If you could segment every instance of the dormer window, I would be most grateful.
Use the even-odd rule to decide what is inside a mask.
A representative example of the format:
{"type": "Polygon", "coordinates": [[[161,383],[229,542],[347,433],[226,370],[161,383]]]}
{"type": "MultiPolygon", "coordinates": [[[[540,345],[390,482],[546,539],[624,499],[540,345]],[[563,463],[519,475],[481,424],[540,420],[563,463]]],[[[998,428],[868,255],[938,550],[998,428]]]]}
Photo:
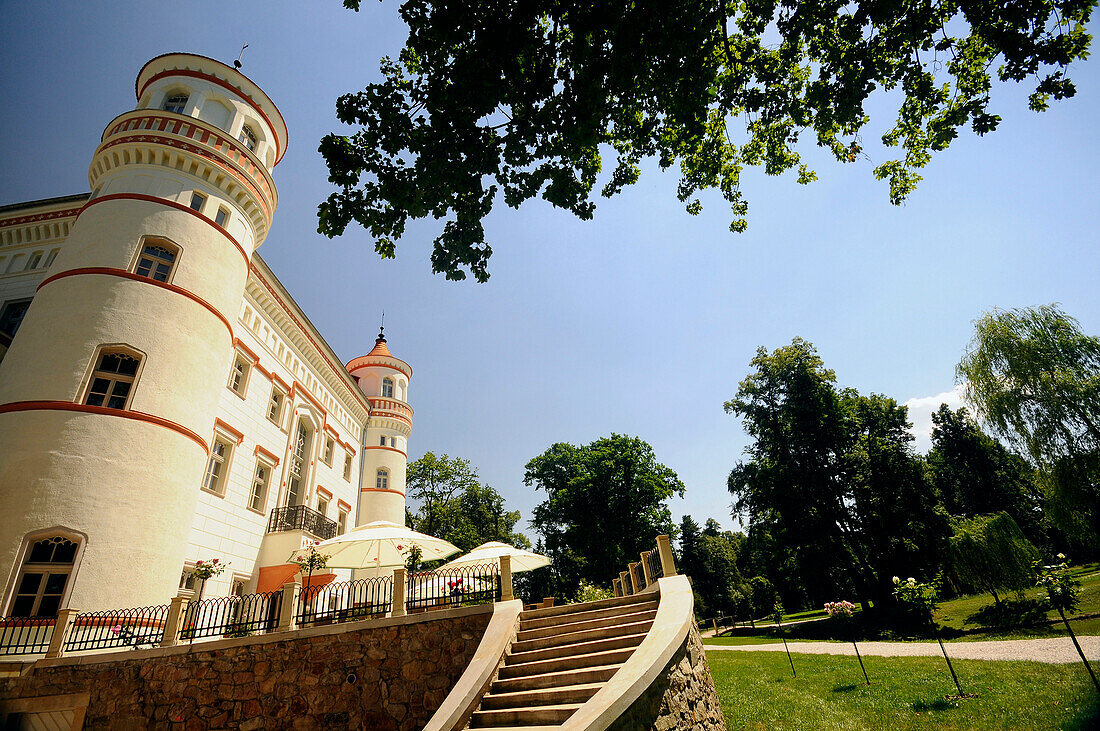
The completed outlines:
{"type": "Polygon", "coordinates": [[[163,108],[166,111],[183,114],[189,98],[188,94],[177,94],[170,94],[166,99],[163,108]]]}
{"type": "Polygon", "coordinates": [[[239,135],[239,141],[250,151],[255,152],[257,145],[257,136],[249,125],[247,124],[243,126],[239,135]]]}
{"type": "Polygon", "coordinates": [[[382,380],[382,389],[381,393],[382,397],[393,398],[394,394],[394,383],[392,379],[387,377],[382,380]]]}

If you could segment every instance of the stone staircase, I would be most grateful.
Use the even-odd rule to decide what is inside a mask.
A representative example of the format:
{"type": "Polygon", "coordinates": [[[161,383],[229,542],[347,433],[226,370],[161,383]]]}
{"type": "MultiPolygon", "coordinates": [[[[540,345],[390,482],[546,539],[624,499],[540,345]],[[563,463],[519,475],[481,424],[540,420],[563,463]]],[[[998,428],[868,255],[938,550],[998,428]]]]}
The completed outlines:
{"type": "Polygon", "coordinates": [[[619,670],[646,636],[656,615],[659,597],[655,592],[577,604],[522,611],[519,631],[489,689],[472,715],[468,729],[492,728],[501,731],[546,731],[559,728],[619,670]]]}

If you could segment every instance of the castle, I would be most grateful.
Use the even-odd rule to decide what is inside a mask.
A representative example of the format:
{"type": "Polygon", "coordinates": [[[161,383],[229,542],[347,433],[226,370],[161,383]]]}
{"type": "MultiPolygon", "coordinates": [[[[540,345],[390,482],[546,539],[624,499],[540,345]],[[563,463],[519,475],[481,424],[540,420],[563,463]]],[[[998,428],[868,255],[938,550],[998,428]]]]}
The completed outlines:
{"type": "MultiPolygon", "coordinates": [[[[297,549],[374,519],[404,523],[407,446],[413,420],[407,397],[412,368],[391,354],[381,331],[372,351],[344,365],[256,252],[268,234],[279,198],[271,173],[287,149],[287,128],[278,108],[258,86],[234,68],[201,56],[173,52],[148,61],[135,79],[136,107],[109,122],[89,166],[90,193],[0,207],[0,512],[0,577],[5,578],[0,616],[49,617],[66,605],[86,610],[159,604],[197,589],[190,570],[198,562],[216,558],[229,569],[205,583],[206,596],[273,591],[298,573],[290,558],[297,549]]],[[[339,578],[332,572],[314,582],[339,578]]]]}

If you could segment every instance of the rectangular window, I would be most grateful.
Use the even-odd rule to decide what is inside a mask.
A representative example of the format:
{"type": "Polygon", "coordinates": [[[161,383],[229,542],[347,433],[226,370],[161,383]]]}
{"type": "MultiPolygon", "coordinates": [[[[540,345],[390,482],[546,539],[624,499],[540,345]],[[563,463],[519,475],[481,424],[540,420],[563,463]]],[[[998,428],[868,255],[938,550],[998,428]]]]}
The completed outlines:
{"type": "Polygon", "coordinates": [[[327,516],[328,504],[328,500],[322,496],[318,495],[317,500],[317,512],[323,516],[327,516]]]}
{"type": "Polygon", "coordinates": [[[352,468],[352,455],[346,452],[343,473],[343,478],[350,481],[352,468]]]}
{"type": "Polygon", "coordinates": [[[37,268],[38,264],[42,259],[42,253],[38,252],[38,253],[33,254],[26,267],[26,270],[31,270],[37,268]]]}
{"type": "Polygon", "coordinates": [[[380,439],[380,446],[386,446],[387,442],[387,440],[386,436],[381,436],[380,439]]]}
{"type": "Polygon", "coordinates": [[[219,208],[216,214],[215,221],[216,224],[224,228],[229,218],[229,211],[224,208],[219,208]]]}
{"type": "Polygon", "coordinates": [[[235,358],[230,374],[228,387],[240,396],[245,397],[248,379],[249,373],[251,369],[251,365],[242,355],[238,353],[235,358]]]}
{"type": "Polygon", "coordinates": [[[183,114],[185,108],[189,98],[187,94],[172,94],[167,97],[164,104],[164,110],[179,114],[183,114]]]}
{"type": "Polygon", "coordinates": [[[177,595],[184,596],[194,596],[198,582],[192,571],[194,565],[185,565],[182,571],[177,595]]]}
{"type": "Polygon", "coordinates": [[[347,521],[348,515],[347,511],[340,509],[338,513],[338,534],[342,534],[346,533],[347,529],[347,521]]]}
{"type": "Polygon", "coordinates": [[[141,360],[127,353],[113,350],[104,350],[99,354],[83,400],[84,404],[122,410],[127,409],[141,360]]]}
{"type": "Polygon", "coordinates": [[[6,303],[0,311],[0,333],[13,337],[18,329],[31,303],[30,298],[24,300],[10,301],[6,303]]]}
{"type": "Polygon", "coordinates": [[[271,466],[263,462],[259,462],[256,468],[249,505],[250,509],[262,513],[264,512],[267,499],[268,489],[270,481],[271,466]]]}
{"type": "Polygon", "coordinates": [[[332,467],[333,463],[333,455],[335,443],[332,437],[326,439],[323,457],[323,461],[327,466],[332,467]]]}
{"type": "Polygon", "coordinates": [[[30,548],[15,586],[15,590],[9,614],[15,617],[53,617],[57,615],[73,567],[78,544],[62,536],[55,536],[35,542],[30,548]]]}
{"type": "Polygon", "coordinates": [[[268,408],[268,418],[281,428],[282,422],[282,417],[283,405],[285,401],[285,395],[278,387],[273,386],[268,408]]]}
{"type": "Polygon", "coordinates": [[[189,205],[191,209],[201,212],[205,204],[207,197],[203,194],[196,191],[192,193],[191,199],[189,205]]]}
{"type": "Polygon", "coordinates": [[[161,282],[168,282],[176,261],[179,249],[170,243],[160,239],[146,239],[143,243],[143,247],[138,259],[134,270],[136,274],[161,282]]]}
{"type": "Polygon", "coordinates": [[[202,485],[203,489],[223,497],[225,492],[229,461],[232,451],[232,442],[221,435],[216,435],[211,450],[206,471],[202,485]]]}

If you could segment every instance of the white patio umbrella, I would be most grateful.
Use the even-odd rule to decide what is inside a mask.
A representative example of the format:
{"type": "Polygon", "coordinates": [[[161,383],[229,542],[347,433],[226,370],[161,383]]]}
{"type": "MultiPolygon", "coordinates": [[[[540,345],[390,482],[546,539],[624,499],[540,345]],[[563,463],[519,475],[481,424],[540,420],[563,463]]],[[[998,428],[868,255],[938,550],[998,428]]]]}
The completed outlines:
{"type": "Polygon", "coordinates": [[[327,562],[328,568],[348,568],[355,569],[397,567],[405,565],[410,547],[417,546],[422,550],[422,560],[427,561],[445,558],[459,552],[459,548],[444,540],[420,533],[397,523],[385,521],[377,521],[359,526],[344,534],[321,542],[316,547],[317,551],[330,556],[327,562]]]}
{"type": "Polygon", "coordinates": [[[480,565],[499,565],[500,556],[507,555],[511,557],[511,569],[512,573],[527,571],[550,565],[551,561],[549,557],[519,548],[500,542],[493,541],[482,544],[466,554],[455,559],[440,567],[437,571],[480,565]]]}

